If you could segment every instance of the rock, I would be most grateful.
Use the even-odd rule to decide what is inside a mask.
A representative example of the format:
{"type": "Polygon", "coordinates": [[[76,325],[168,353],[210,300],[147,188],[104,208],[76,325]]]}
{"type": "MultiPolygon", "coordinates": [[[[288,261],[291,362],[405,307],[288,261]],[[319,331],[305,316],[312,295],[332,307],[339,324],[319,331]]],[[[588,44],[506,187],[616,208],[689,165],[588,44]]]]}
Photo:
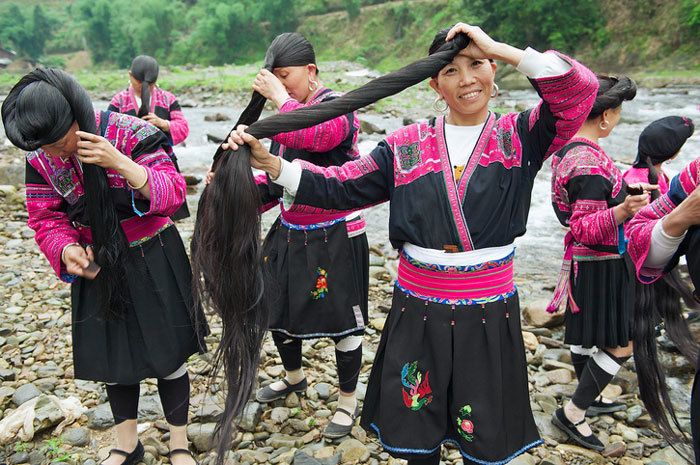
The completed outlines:
{"type": "Polygon", "coordinates": [[[546,308],[549,302],[544,300],[537,300],[529,304],[524,308],[523,313],[526,322],[531,325],[537,327],[545,327],[550,328],[562,325],[564,321],[564,312],[552,313],[547,313],[546,308]]]}
{"type": "Polygon", "coordinates": [[[360,131],[363,133],[368,135],[373,134],[386,134],[386,130],[380,128],[376,125],[367,121],[363,118],[360,122],[360,131]]]}
{"type": "Polygon", "coordinates": [[[83,462],[83,465],[97,465],[97,463],[92,459],[88,459],[83,462]]]}
{"type": "Polygon", "coordinates": [[[138,414],[140,419],[142,418],[146,419],[159,418],[163,418],[163,412],[160,401],[158,396],[154,395],[149,395],[140,397],[139,402],[138,414]]]}
{"type": "Polygon", "coordinates": [[[307,454],[301,451],[297,450],[294,455],[293,461],[293,465],[323,465],[319,461],[313,458],[307,454]]]}
{"type": "Polygon", "coordinates": [[[645,448],[644,444],[643,444],[639,442],[635,442],[633,443],[627,444],[627,455],[631,455],[635,457],[642,457],[644,453],[644,448],[645,448]]]}
{"type": "Polygon", "coordinates": [[[205,399],[203,404],[195,409],[195,412],[193,418],[196,421],[204,423],[212,422],[216,422],[221,416],[223,412],[223,406],[218,403],[215,399],[210,396],[205,399]]]}
{"type": "Polygon", "coordinates": [[[21,451],[15,453],[8,458],[8,463],[16,465],[17,464],[21,464],[30,462],[29,461],[29,453],[25,451],[21,451]]]}
{"type": "Polygon", "coordinates": [[[602,456],[598,453],[594,451],[578,446],[566,444],[561,444],[556,446],[556,450],[562,453],[565,457],[565,463],[573,463],[575,462],[569,458],[575,456],[583,457],[595,463],[602,463],[602,456]]]}
{"type": "Polygon", "coordinates": [[[41,395],[41,391],[32,383],[26,383],[15,390],[14,394],[12,396],[12,400],[15,405],[18,406],[22,405],[25,402],[41,395]]]}
{"type": "Polygon", "coordinates": [[[568,438],[565,432],[564,432],[554,425],[551,422],[552,415],[547,413],[539,412],[533,412],[534,419],[541,436],[546,438],[550,438],[558,442],[565,442],[568,438]]]}
{"type": "Polygon", "coordinates": [[[61,436],[61,440],[66,444],[73,446],[80,447],[87,446],[90,442],[90,432],[87,428],[81,427],[67,429],[61,436]]]}
{"type": "Polygon", "coordinates": [[[43,465],[45,462],[46,458],[45,453],[40,450],[35,450],[29,453],[29,463],[32,465],[43,465]]]}
{"type": "Polygon", "coordinates": [[[259,422],[262,414],[262,407],[259,403],[255,402],[249,402],[245,407],[241,416],[240,424],[240,428],[245,431],[253,432],[255,428],[259,422]]]}
{"type": "Polygon", "coordinates": [[[194,423],[187,426],[187,434],[188,438],[194,447],[200,452],[207,452],[213,447],[213,437],[216,426],[216,423],[206,423],[202,424],[198,423],[194,423]]]}
{"type": "Polygon", "coordinates": [[[281,424],[285,422],[289,418],[290,414],[290,409],[286,407],[274,407],[271,412],[271,419],[276,423],[281,424]]]}
{"type": "Polygon", "coordinates": [[[344,440],[338,447],[336,451],[340,454],[342,463],[356,461],[365,462],[369,457],[370,453],[366,446],[356,439],[352,438],[344,440]]]}
{"type": "Polygon", "coordinates": [[[564,369],[568,370],[572,373],[576,373],[574,368],[573,365],[562,362],[555,360],[543,360],[542,367],[546,370],[564,369]]]}
{"type": "Polygon", "coordinates": [[[331,385],[327,383],[323,382],[319,383],[317,383],[314,387],[320,399],[328,399],[330,395],[331,385]]]}
{"type": "Polygon", "coordinates": [[[572,372],[565,368],[559,368],[546,372],[546,376],[552,384],[569,384],[572,380],[572,372]]]}
{"type": "Polygon", "coordinates": [[[515,458],[509,462],[508,461],[508,465],[537,465],[537,462],[534,457],[533,457],[528,453],[523,453],[515,458]]]}
{"type": "Polygon", "coordinates": [[[285,400],[285,406],[290,407],[288,408],[298,407],[300,404],[299,397],[297,393],[293,392],[290,394],[288,394],[285,400]]]}
{"type": "Polygon", "coordinates": [[[628,457],[623,457],[619,460],[618,465],[643,465],[644,463],[640,460],[628,457]]]}
{"type": "Polygon", "coordinates": [[[639,438],[637,431],[622,424],[618,424],[618,430],[625,441],[630,442],[637,442],[639,438]]]}
{"type": "Polygon", "coordinates": [[[626,446],[624,442],[616,442],[609,445],[600,453],[605,457],[620,457],[624,455],[626,450],[626,446]]]}
{"type": "Polygon", "coordinates": [[[386,320],[386,318],[372,318],[374,319],[370,319],[369,325],[373,328],[379,331],[383,331],[386,320]]]}
{"type": "Polygon", "coordinates": [[[206,136],[207,140],[212,143],[216,144],[220,144],[224,141],[224,137],[220,137],[212,134],[207,133],[206,136]]]}
{"type": "Polygon", "coordinates": [[[57,366],[55,362],[50,362],[46,364],[38,367],[35,371],[38,378],[61,377],[64,375],[64,370],[57,366]]]}
{"type": "Polygon", "coordinates": [[[614,384],[609,384],[603,389],[602,394],[603,396],[609,399],[615,399],[618,397],[622,394],[622,389],[621,387],[614,384]]]}
{"type": "Polygon", "coordinates": [[[88,423],[89,428],[101,430],[106,429],[114,425],[114,422],[112,413],[108,403],[104,403],[87,411],[88,423]]]}
{"type": "Polygon", "coordinates": [[[629,424],[630,424],[634,423],[637,419],[641,417],[643,413],[642,407],[639,405],[634,405],[627,409],[626,414],[626,419],[629,424]]]}
{"type": "Polygon", "coordinates": [[[539,465],[565,465],[564,461],[557,455],[551,454],[547,456],[546,456],[539,465]]]}
{"type": "Polygon", "coordinates": [[[16,374],[14,370],[10,369],[6,369],[2,368],[1,370],[0,368],[0,381],[14,381],[16,378],[16,374]]]}
{"type": "Polygon", "coordinates": [[[538,348],[539,342],[536,335],[530,332],[526,331],[522,331],[523,341],[524,339],[524,345],[526,349],[533,352],[538,348]]]}
{"type": "Polygon", "coordinates": [[[208,122],[215,122],[230,121],[230,117],[222,113],[217,112],[217,113],[206,115],[204,116],[204,120],[208,122]]]}
{"type": "Polygon", "coordinates": [[[684,465],[687,463],[683,457],[676,452],[673,448],[669,446],[654,453],[650,455],[650,460],[664,461],[671,465],[684,465]]]}
{"type": "Polygon", "coordinates": [[[266,444],[274,448],[279,448],[286,447],[290,448],[299,447],[303,444],[299,437],[278,433],[274,433],[266,442],[266,444]]]}

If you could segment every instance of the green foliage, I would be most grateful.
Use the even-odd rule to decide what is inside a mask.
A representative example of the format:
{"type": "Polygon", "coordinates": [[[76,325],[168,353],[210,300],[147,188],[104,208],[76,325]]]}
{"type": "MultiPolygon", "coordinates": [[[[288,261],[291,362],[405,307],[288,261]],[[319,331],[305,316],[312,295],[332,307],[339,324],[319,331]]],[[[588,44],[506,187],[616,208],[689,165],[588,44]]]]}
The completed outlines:
{"type": "Polygon", "coordinates": [[[346,4],[346,11],[350,20],[353,20],[360,16],[361,10],[361,0],[348,0],[346,4]]]}
{"type": "Polygon", "coordinates": [[[696,0],[683,0],[681,7],[683,19],[686,24],[696,35],[696,37],[700,37],[700,3],[696,0]]]}
{"type": "Polygon", "coordinates": [[[53,21],[40,4],[35,5],[30,11],[30,15],[26,16],[17,4],[4,5],[0,12],[0,42],[8,43],[22,56],[33,62],[38,62],[44,52],[47,41],[51,38],[52,33],[53,21]]]}

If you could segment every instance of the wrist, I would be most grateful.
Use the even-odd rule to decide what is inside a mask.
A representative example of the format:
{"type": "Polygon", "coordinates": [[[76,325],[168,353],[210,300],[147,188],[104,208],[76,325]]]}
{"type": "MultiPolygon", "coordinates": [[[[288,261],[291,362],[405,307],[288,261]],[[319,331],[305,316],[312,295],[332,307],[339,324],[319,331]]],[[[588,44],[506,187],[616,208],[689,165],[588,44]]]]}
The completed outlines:
{"type": "Polygon", "coordinates": [[[80,247],[82,246],[79,243],[75,242],[76,243],[71,243],[64,246],[61,252],[61,262],[65,264],[65,253],[68,248],[77,246],[80,247]]]}
{"type": "Polygon", "coordinates": [[[662,223],[663,231],[668,235],[674,237],[679,237],[683,235],[692,225],[683,219],[683,215],[681,214],[679,210],[674,210],[668,215],[662,219],[662,223]]]}
{"type": "Polygon", "coordinates": [[[278,108],[279,110],[285,104],[290,97],[288,93],[286,92],[282,92],[284,93],[279,93],[274,96],[272,100],[273,100],[275,104],[278,108]]]}
{"type": "Polygon", "coordinates": [[[280,175],[282,170],[282,166],[281,159],[276,156],[271,156],[269,160],[265,163],[262,169],[268,174],[273,181],[278,179],[280,175]]]}

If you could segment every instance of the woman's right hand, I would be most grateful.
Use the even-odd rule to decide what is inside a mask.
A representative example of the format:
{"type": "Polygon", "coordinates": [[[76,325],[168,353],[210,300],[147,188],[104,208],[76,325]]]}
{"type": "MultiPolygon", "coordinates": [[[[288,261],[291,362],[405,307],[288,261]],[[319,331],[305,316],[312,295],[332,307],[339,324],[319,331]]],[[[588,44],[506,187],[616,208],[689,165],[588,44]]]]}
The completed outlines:
{"type": "Polygon", "coordinates": [[[638,195],[630,195],[626,196],[624,202],[616,206],[613,210],[617,224],[621,224],[630,217],[635,214],[644,207],[649,204],[649,194],[645,193],[638,195]]]}
{"type": "Polygon", "coordinates": [[[274,180],[279,176],[281,163],[279,157],[272,155],[262,144],[258,139],[246,132],[247,126],[243,125],[239,125],[236,130],[232,131],[226,143],[221,146],[226,150],[236,150],[242,145],[247,144],[250,148],[250,163],[252,167],[267,172],[274,180]]]}
{"type": "Polygon", "coordinates": [[[77,244],[72,244],[65,247],[62,253],[61,259],[66,266],[66,271],[71,274],[80,276],[89,279],[94,279],[99,271],[99,266],[94,263],[94,254],[91,247],[85,248],[77,244]]]}

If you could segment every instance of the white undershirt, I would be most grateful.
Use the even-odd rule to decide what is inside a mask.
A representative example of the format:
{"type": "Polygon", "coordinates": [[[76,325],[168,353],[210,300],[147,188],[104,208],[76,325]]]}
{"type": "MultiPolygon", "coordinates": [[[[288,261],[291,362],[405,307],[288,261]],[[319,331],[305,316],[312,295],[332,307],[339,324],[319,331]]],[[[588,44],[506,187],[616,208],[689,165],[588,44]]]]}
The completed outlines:
{"type": "MultiPolygon", "coordinates": [[[[411,257],[423,262],[444,265],[457,265],[466,266],[502,258],[514,251],[514,244],[457,253],[447,253],[442,250],[424,248],[410,243],[404,243],[403,248],[411,257]]],[[[445,137],[452,167],[466,164],[476,144],[485,122],[475,126],[458,126],[445,124],[445,137]]],[[[516,69],[531,78],[538,78],[561,75],[571,70],[571,65],[554,53],[541,53],[529,47],[525,50],[522,58],[516,69]]],[[[287,195],[294,198],[301,179],[302,170],[299,164],[281,160],[282,164],[280,174],[275,183],[284,187],[287,195]]]]}
{"type": "Polygon", "coordinates": [[[649,252],[644,262],[644,266],[648,268],[653,268],[657,269],[665,267],[676,252],[686,235],[686,233],[679,237],[671,236],[663,230],[663,220],[657,222],[652,230],[650,247],[649,252]]]}

